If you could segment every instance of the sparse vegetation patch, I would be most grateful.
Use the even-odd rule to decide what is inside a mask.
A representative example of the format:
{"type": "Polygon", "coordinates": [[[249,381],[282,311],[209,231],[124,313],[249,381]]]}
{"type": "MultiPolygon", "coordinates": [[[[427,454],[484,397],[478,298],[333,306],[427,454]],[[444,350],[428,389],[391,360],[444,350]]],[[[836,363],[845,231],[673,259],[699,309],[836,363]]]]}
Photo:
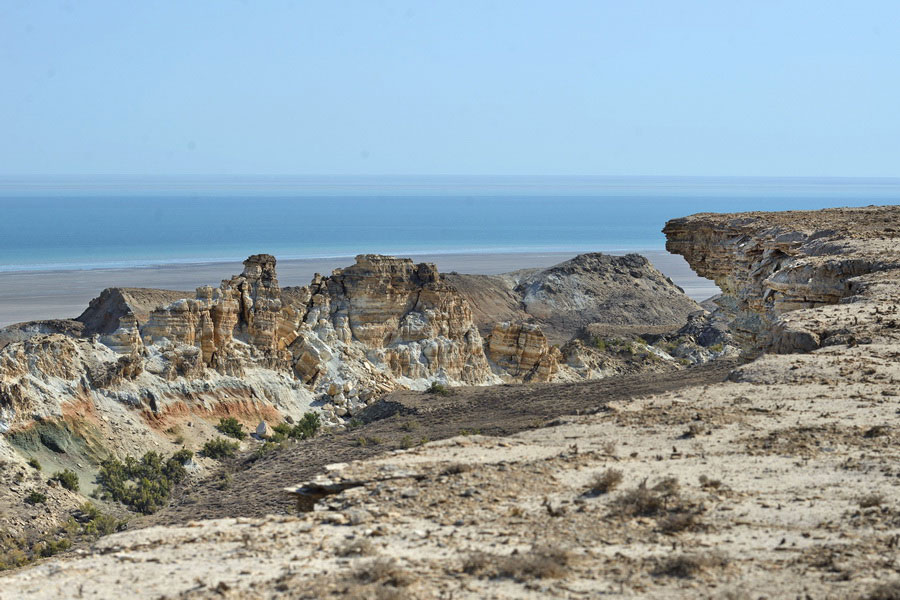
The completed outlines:
{"type": "Polygon", "coordinates": [[[62,471],[55,473],[50,479],[51,482],[56,481],[64,488],[71,491],[78,492],[79,490],[79,481],[77,475],[72,471],[66,469],[62,471]]]}
{"type": "Polygon", "coordinates": [[[147,452],[140,460],[128,455],[123,462],[113,458],[102,461],[97,479],[101,489],[101,498],[115,500],[138,512],[149,514],[154,512],[167,503],[174,485],[183,480],[186,474],[184,465],[192,456],[191,451],[181,450],[168,459],[163,459],[162,455],[156,452],[147,452]]]}
{"type": "Polygon", "coordinates": [[[239,447],[239,443],[230,441],[224,438],[216,438],[206,442],[202,449],[202,454],[207,457],[215,459],[230,458],[234,456],[239,447]]]}
{"type": "Polygon", "coordinates": [[[242,440],[247,437],[247,433],[235,417],[230,417],[226,418],[221,418],[219,424],[214,427],[221,433],[235,439],[242,440]]]}

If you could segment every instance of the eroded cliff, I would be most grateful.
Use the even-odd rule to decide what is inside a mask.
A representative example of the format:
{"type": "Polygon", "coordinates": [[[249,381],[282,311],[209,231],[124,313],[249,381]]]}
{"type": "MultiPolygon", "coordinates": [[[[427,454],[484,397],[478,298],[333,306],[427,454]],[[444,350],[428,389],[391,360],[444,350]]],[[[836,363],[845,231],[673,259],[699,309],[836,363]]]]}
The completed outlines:
{"type": "Polygon", "coordinates": [[[773,213],[701,214],[669,221],[663,230],[667,237],[667,250],[683,256],[700,275],[715,280],[725,295],[718,303],[730,316],[733,329],[748,350],[782,352],[809,351],[822,346],[864,341],[870,343],[896,339],[900,329],[900,316],[896,315],[897,282],[900,271],[900,206],[886,206],[773,213]]]}

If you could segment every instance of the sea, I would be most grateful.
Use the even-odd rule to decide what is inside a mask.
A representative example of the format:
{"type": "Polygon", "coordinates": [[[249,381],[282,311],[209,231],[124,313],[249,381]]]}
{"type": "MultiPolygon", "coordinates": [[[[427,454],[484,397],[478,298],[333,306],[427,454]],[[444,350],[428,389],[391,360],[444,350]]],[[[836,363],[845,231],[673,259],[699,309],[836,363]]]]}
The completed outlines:
{"type": "Polygon", "coordinates": [[[620,177],[616,178],[506,177],[192,177],[162,178],[118,177],[0,178],[0,272],[135,268],[184,263],[234,262],[254,253],[267,252],[281,259],[339,257],[368,253],[407,255],[468,253],[501,254],[522,252],[659,251],[664,249],[663,225],[670,219],[700,212],[797,210],[900,203],[900,179],[816,178],[710,178],[620,177]]]}

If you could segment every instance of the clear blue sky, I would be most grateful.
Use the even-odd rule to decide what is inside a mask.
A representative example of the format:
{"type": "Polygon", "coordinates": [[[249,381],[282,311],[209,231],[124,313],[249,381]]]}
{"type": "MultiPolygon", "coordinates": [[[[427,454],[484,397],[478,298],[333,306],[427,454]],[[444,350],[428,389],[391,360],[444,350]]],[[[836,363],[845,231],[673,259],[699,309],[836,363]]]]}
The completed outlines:
{"type": "Polygon", "coordinates": [[[192,0],[161,2],[0,0],[0,175],[81,174],[386,174],[900,176],[900,1],[630,0],[346,2],[192,0]]]}

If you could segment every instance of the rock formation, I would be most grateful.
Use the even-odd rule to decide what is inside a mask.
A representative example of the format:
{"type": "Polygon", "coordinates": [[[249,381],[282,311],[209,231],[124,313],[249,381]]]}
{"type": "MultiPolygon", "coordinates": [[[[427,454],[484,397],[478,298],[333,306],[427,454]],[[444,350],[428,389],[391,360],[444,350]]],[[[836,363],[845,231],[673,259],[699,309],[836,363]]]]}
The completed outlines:
{"type": "Polygon", "coordinates": [[[497,322],[508,321],[512,322],[529,321],[539,325],[551,344],[562,344],[576,336],[583,327],[596,323],[613,326],[671,326],[676,328],[682,325],[689,314],[701,310],[700,306],[684,294],[673,282],[660,272],[645,258],[636,254],[616,256],[599,253],[587,253],[546,269],[528,269],[500,275],[465,275],[453,273],[446,275],[446,280],[463,294],[475,308],[475,318],[483,334],[488,334],[497,322]]]}
{"type": "Polygon", "coordinates": [[[558,371],[562,356],[558,348],[548,346],[547,339],[537,325],[525,323],[514,324],[509,322],[495,324],[489,339],[489,354],[491,359],[511,376],[530,381],[550,381],[558,371]]]}
{"type": "Polygon", "coordinates": [[[893,311],[891,299],[900,268],[900,252],[897,241],[900,230],[900,206],[887,206],[784,213],[701,214],[669,221],[663,230],[667,237],[667,250],[683,255],[699,275],[715,280],[725,295],[719,302],[723,312],[730,314],[732,330],[750,351],[768,350],[779,352],[809,351],[825,345],[845,343],[851,339],[894,339],[897,319],[881,311],[893,311]],[[867,313],[848,309],[847,304],[859,302],[882,306],[867,313]]]}

